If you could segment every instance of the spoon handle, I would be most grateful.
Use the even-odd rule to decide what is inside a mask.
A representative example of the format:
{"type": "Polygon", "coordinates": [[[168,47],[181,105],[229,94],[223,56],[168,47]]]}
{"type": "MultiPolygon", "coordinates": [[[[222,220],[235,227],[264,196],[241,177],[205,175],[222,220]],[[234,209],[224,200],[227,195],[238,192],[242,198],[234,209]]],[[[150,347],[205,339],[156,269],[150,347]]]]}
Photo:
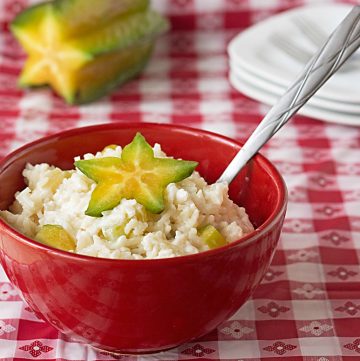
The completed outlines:
{"type": "Polygon", "coordinates": [[[360,45],[360,6],[355,6],[330,36],[324,45],[313,57],[307,64],[302,72],[298,77],[266,115],[244,145],[227,167],[217,182],[225,182],[230,183],[236,176],[243,167],[276,132],[308,101],[314,94],[341,66],[353,52],[355,52],[360,45]]]}

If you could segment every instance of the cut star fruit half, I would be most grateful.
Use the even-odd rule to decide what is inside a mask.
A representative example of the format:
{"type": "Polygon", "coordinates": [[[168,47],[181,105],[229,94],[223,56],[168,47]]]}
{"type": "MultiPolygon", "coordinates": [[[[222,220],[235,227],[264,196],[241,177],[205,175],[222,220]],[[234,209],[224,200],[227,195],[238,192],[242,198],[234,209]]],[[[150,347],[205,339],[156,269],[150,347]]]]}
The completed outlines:
{"type": "Polygon", "coordinates": [[[140,0],[102,0],[90,1],[80,0],[58,0],[51,2],[43,3],[31,7],[24,11],[15,18],[11,25],[11,29],[23,47],[28,56],[19,80],[19,84],[24,87],[29,87],[49,85],[69,103],[84,103],[94,100],[107,93],[115,87],[133,77],[143,69],[150,56],[156,37],[168,28],[168,23],[163,17],[148,8],[148,1],[140,0]]]}

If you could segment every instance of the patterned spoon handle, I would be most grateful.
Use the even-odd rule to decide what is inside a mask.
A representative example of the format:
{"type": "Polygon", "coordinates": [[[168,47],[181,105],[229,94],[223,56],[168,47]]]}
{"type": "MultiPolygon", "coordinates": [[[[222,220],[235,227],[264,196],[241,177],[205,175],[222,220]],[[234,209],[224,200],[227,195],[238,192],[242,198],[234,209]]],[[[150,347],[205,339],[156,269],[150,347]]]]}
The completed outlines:
{"type": "Polygon", "coordinates": [[[225,182],[230,183],[244,166],[275,133],[307,102],[315,93],[341,66],[360,45],[360,6],[355,6],[330,36],[324,45],[313,57],[307,64],[300,75],[271,109],[260,123],[241,149],[227,167],[217,182],[225,182]]]}

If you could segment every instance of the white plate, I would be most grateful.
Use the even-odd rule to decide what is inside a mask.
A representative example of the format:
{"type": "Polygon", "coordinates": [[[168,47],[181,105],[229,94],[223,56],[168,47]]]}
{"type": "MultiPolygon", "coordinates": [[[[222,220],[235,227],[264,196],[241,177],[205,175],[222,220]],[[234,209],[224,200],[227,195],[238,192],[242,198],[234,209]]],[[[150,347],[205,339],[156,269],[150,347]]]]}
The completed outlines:
{"type": "MultiPolygon", "coordinates": [[[[281,13],[253,26],[236,36],[230,43],[228,47],[228,52],[231,59],[244,68],[272,82],[286,87],[294,80],[304,67],[303,64],[292,58],[274,45],[270,39],[273,33],[284,35],[288,37],[299,46],[307,49],[315,53],[316,49],[300,31],[294,23],[293,19],[299,17],[304,17],[314,22],[326,32],[330,34],[347,14],[353,6],[344,4],[321,4],[319,5],[305,6],[281,13]]],[[[333,101],[355,103],[360,104],[360,69],[358,70],[343,72],[339,72],[332,77],[318,92],[318,96],[333,101]]]]}
{"type": "MultiPolygon", "coordinates": [[[[318,107],[309,105],[311,104],[307,104],[302,108],[300,109],[299,114],[326,121],[346,125],[351,125],[360,126],[360,115],[355,115],[351,114],[331,111],[318,107]]],[[[246,80],[240,77],[236,73],[230,72],[229,76],[230,82],[235,88],[246,95],[259,101],[273,106],[279,97],[263,90],[246,81],[246,80]]]]}
{"type": "MultiPolygon", "coordinates": [[[[282,95],[285,91],[287,87],[272,82],[244,68],[240,65],[231,60],[230,61],[230,67],[233,72],[255,86],[267,92],[272,93],[278,96],[282,95]]],[[[332,111],[341,112],[360,115],[360,104],[334,101],[328,100],[330,99],[320,97],[316,94],[309,100],[308,104],[314,106],[323,108],[332,111]]]]}

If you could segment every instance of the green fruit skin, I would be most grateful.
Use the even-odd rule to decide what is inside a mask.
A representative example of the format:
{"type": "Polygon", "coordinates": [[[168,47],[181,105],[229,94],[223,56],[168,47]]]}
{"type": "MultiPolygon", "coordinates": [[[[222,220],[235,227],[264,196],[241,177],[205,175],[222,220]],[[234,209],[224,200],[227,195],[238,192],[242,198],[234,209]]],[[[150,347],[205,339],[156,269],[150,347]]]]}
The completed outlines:
{"type": "Polygon", "coordinates": [[[44,2],[32,6],[27,8],[17,15],[13,20],[10,25],[11,30],[16,34],[16,29],[20,29],[24,28],[28,26],[35,26],[41,22],[46,13],[52,5],[51,6],[51,2],[44,2]]]}
{"type": "Polygon", "coordinates": [[[101,28],[78,37],[70,38],[68,43],[73,47],[80,50],[85,53],[94,57],[97,55],[106,53],[112,51],[117,51],[130,49],[138,44],[154,40],[162,33],[168,29],[168,22],[160,15],[155,12],[149,10],[142,12],[136,13],[126,17],[115,18],[112,22],[101,28]]]}
{"type": "Polygon", "coordinates": [[[145,11],[149,6],[149,0],[55,0],[53,3],[54,10],[60,21],[64,23],[65,33],[69,36],[83,34],[87,33],[93,29],[95,23],[98,28],[108,23],[117,17],[124,17],[133,14],[133,13],[145,11]]]}
{"type": "MultiPolygon", "coordinates": [[[[113,74],[110,78],[105,76],[97,82],[93,81],[88,84],[84,81],[79,80],[78,90],[74,96],[68,100],[68,104],[78,105],[90,103],[102,97],[111,93],[115,89],[138,75],[145,67],[149,60],[153,50],[153,43],[143,44],[131,50],[134,52],[132,56],[133,60],[131,65],[126,65],[126,62],[120,63],[118,69],[115,68],[113,74]]],[[[83,69],[78,75],[79,78],[85,78],[87,73],[96,72],[98,67],[95,62],[92,62],[83,69]]],[[[129,51],[116,52],[119,58],[126,58],[129,51]]],[[[105,63],[103,69],[107,67],[105,63]]]]}

